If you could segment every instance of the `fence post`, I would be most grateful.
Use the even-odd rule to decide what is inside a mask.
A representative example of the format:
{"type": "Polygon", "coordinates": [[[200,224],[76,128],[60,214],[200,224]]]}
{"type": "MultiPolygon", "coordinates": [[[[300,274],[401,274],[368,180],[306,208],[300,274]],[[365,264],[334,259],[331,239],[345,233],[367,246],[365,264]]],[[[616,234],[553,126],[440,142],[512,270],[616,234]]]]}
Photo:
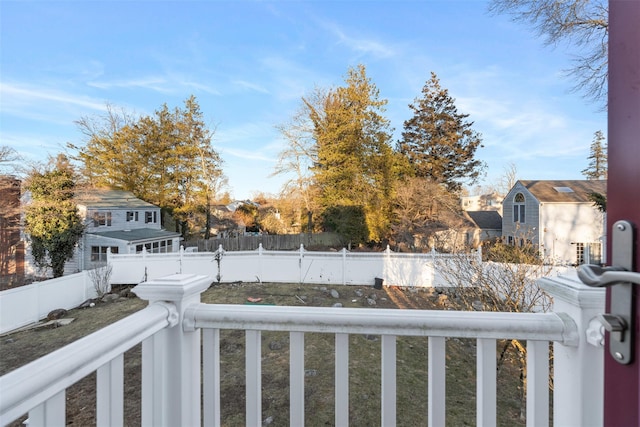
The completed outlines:
{"type": "MultiPolygon", "coordinates": [[[[387,244],[384,254],[382,272],[382,278],[389,286],[391,278],[391,277],[389,273],[391,266],[391,250],[389,245],[387,244]]],[[[395,280],[396,278],[397,277],[392,278],[395,280]]]]}
{"type": "Polygon", "coordinates": [[[304,276],[304,272],[303,274],[304,267],[303,263],[304,259],[304,244],[302,243],[300,244],[299,255],[299,283],[303,284],[304,276]]]}
{"type": "Polygon", "coordinates": [[[348,249],[344,248],[342,250],[342,285],[346,285],[346,270],[347,250],[348,249]]]}
{"type": "Polygon", "coordinates": [[[200,377],[201,358],[200,353],[201,347],[200,330],[185,333],[183,325],[184,313],[189,305],[200,302],[200,294],[207,289],[213,280],[211,276],[184,274],[176,274],[139,284],[132,291],[142,299],[148,300],[149,304],[168,302],[175,304],[178,315],[171,327],[166,328],[143,342],[142,357],[142,400],[141,425],[146,426],[201,426],[201,386],[200,377]]]}
{"type": "Polygon", "coordinates": [[[262,283],[263,271],[263,248],[262,243],[259,243],[258,250],[258,256],[259,254],[258,261],[258,280],[261,284],[262,283]]]}
{"type": "Polygon", "coordinates": [[[543,277],[536,282],[553,298],[553,312],[568,314],[576,323],[579,335],[579,343],[577,347],[566,346],[561,343],[554,343],[554,387],[553,400],[554,416],[553,425],[560,426],[603,426],[603,405],[604,371],[603,358],[604,328],[596,316],[605,311],[605,288],[592,288],[582,284],[574,273],[574,276],[543,277]]]}

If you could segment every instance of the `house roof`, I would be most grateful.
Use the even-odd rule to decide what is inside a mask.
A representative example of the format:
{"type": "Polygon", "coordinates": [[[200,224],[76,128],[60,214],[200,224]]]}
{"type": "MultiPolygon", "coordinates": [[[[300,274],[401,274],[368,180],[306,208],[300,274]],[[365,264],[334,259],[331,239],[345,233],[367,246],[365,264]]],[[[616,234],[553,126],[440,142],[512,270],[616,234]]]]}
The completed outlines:
{"type": "Polygon", "coordinates": [[[75,198],[78,204],[91,208],[130,209],[155,208],[156,206],[150,203],[144,201],[136,197],[132,192],[119,190],[91,189],[76,193],[75,198]]]}
{"type": "Polygon", "coordinates": [[[540,203],[593,203],[589,196],[592,193],[599,193],[606,196],[607,184],[607,180],[528,180],[522,181],[517,181],[524,186],[540,203]]]}
{"type": "Polygon", "coordinates": [[[467,211],[466,213],[470,219],[478,228],[488,230],[488,229],[495,230],[502,230],[502,218],[500,214],[496,211],[467,211]]]}
{"type": "Polygon", "coordinates": [[[87,234],[126,241],[131,243],[135,242],[148,241],[173,238],[180,236],[180,233],[163,230],[143,228],[141,229],[134,229],[126,231],[116,231],[94,232],[87,234]]]}

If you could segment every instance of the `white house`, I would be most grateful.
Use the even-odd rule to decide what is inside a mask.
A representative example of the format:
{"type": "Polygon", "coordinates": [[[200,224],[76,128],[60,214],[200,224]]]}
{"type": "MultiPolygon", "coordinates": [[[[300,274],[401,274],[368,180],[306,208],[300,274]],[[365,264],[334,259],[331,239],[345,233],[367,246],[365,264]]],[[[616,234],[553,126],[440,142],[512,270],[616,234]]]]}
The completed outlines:
{"type": "MultiPolygon", "coordinates": [[[[178,252],[180,244],[180,234],[161,229],[160,208],[135,197],[132,193],[127,191],[92,189],[76,193],[75,197],[79,213],[85,226],[85,231],[76,248],[75,254],[72,259],[66,262],[64,271],[65,275],[88,269],[105,262],[109,250],[113,253],[138,253],[144,250],[155,253],[166,252],[178,252]]],[[[29,276],[50,276],[52,272],[39,270],[33,261],[28,241],[23,234],[22,238],[27,241],[25,257],[25,273],[29,276]]],[[[27,192],[22,198],[22,204],[30,203],[30,196],[27,192]]]]}
{"type": "Polygon", "coordinates": [[[605,215],[595,206],[589,194],[596,193],[606,196],[606,180],[522,180],[517,182],[505,197],[503,203],[502,238],[510,244],[521,245],[529,241],[538,247],[541,255],[546,259],[555,262],[571,264],[596,263],[602,262],[605,215]]]}
{"type": "Polygon", "coordinates": [[[495,192],[491,192],[493,193],[479,195],[467,196],[462,196],[460,200],[462,209],[465,211],[496,211],[502,216],[502,203],[504,198],[499,194],[495,192]]]}
{"type": "Polygon", "coordinates": [[[78,269],[82,270],[86,269],[97,263],[106,262],[107,252],[110,248],[112,253],[138,253],[144,250],[151,253],[174,252],[179,251],[180,233],[163,230],[161,226],[160,208],[135,197],[131,192],[115,190],[92,190],[76,194],[79,213],[84,220],[86,230],[79,247],[78,269]]]}

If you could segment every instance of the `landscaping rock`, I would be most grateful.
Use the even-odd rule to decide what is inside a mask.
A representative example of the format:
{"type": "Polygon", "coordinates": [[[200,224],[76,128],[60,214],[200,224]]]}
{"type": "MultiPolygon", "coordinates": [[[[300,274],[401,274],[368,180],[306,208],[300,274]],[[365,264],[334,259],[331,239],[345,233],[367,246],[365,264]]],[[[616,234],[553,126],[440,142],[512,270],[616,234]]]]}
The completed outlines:
{"type": "Polygon", "coordinates": [[[119,292],[119,296],[123,298],[135,298],[136,296],[131,290],[131,288],[125,288],[119,292]]]}
{"type": "Polygon", "coordinates": [[[49,320],[55,320],[60,319],[66,316],[68,312],[64,309],[55,309],[48,313],[47,318],[49,320]]]}
{"type": "Polygon", "coordinates": [[[341,303],[337,303],[333,304],[333,307],[343,307],[343,304],[341,303]]]}
{"type": "Polygon", "coordinates": [[[339,291],[337,291],[333,289],[330,292],[331,296],[336,299],[340,298],[340,296],[338,292],[339,291]]]}
{"type": "Polygon", "coordinates": [[[478,311],[482,311],[484,310],[484,306],[482,302],[478,300],[476,300],[472,302],[472,306],[474,310],[478,311]]]}
{"type": "Polygon", "coordinates": [[[284,347],[282,343],[279,341],[271,341],[269,344],[269,349],[273,351],[280,350],[284,347]]]}
{"type": "Polygon", "coordinates": [[[121,297],[117,294],[106,294],[102,297],[102,301],[105,302],[113,302],[119,299],[121,297]]]}

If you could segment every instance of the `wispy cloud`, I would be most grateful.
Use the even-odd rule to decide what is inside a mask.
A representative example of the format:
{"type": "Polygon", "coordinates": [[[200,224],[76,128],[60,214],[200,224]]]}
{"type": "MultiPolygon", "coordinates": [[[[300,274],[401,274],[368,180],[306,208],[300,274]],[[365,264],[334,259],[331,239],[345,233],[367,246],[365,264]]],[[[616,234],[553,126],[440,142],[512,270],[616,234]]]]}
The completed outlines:
{"type": "Polygon", "coordinates": [[[234,80],[233,79],[232,84],[242,87],[242,88],[257,92],[267,94],[269,94],[269,91],[261,85],[243,80],[234,80]]]}
{"type": "Polygon", "coordinates": [[[380,41],[373,38],[360,37],[347,34],[344,30],[337,25],[332,23],[324,23],[324,27],[328,29],[331,34],[338,40],[338,43],[346,46],[350,49],[359,53],[364,54],[372,55],[379,58],[388,58],[395,55],[395,49],[380,41]]]}
{"type": "Polygon", "coordinates": [[[274,163],[277,159],[273,157],[264,154],[259,151],[240,149],[238,148],[224,147],[220,149],[223,158],[227,155],[239,158],[244,160],[248,160],[265,162],[274,163]]]}
{"type": "Polygon", "coordinates": [[[105,110],[104,103],[85,96],[80,96],[52,89],[18,84],[0,83],[0,94],[3,101],[0,107],[3,111],[17,106],[30,104],[40,101],[46,101],[55,103],[73,105],[100,111],[105,110]]]}
{"type": "Polygon", "coordinates": [[[89,86],[104,90],[123,89],[143,89],[152,91],[163,94],[171,95],[183,91],[184,88],[193,89],[215,95],[220,95],[219,91],[207,85],[193,81],[183,76],[177,75],[171,75],[167,76],[150,76],[130,79],[91,81],[87,83],[89,86]]]}
{"type": "Polygon", "coordinates": [[[162,93],[172,93],[173,89],[168,88],[168,83],[166,79],[162,77],[153,77],[149,77],[128,79],[107,81],[92,81],[87,83],[89,86],[101,89],[108,90],[116,88],[143,88],[162,93]]]}

